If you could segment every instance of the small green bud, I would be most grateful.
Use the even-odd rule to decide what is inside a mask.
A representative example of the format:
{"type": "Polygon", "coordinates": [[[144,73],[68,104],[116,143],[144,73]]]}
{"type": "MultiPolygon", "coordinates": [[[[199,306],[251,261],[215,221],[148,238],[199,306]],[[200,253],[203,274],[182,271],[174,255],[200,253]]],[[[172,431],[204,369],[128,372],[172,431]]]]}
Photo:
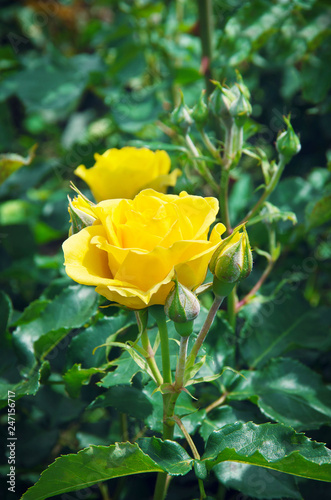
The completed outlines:
{"type": "Polygon", "coordinates": [[[252,269],[252,256],[247,233],[245,227],[240,225],[229,237],[224,240],[214,253],[210,262],[209,267],[210,271],[214,274],[214,293],[217,295],[224,296],[226,295],[220,294],[220,284],[222,284],[225,292],[232,289],[230,286],[226,287],[223,285],[234,285],[235,283],[248,277],[252,269]],[[242,227],[244,232],[240,233],[242,227]],[[215,289],[216,285],[218,285],[218,289],[215,289]]]}
{"type": "Polygon", "coordinates": [[[233,121],[233,118],[230,112],[230,107],[233,102],[237,99],[239,95],[239,91],[238,87],[234,86],[230,89],[222,85],[216,81],[212,81],[216,86],[215,90],[212,93],[209,98],[209,107],[212,113],[216,116],[220,118],[223,122],[225,126],[230,126],[233,121]]]}
{"type": "Polygon", "coordinates": [[[204,90],[203,90],[198,101],[191,111],[191,118],[194,120],[198,127],[202,128],[207,122],[208,120],[208,108],[205,102],[204,97],[206,91],[204,90]]]}
{"type": "Polygon", "coordinates": [[[179,283],[175,277],[174,283],[174,287],[169,294],[165,303],[165,313],[175,324],[176,329],[180,335],[187,336],[191,334],[193,330],[193,321],[198,315],[200,311],[200,304],[196,296],[188,289],[179,283]]]}
{"type": "Polygon", "coordinates": [[[235,121],[237,126],[243,126],[248,116],[250,116],[252,112],[252,107],[249,101],[242,90],[242,88],[238,84],[239,94],[238,98],[234,101],[232,103],[229,110],[235,121]]]}
{"type": "Polygon", "coordinates": [[[189,108],[185,105],[184,101],[184,97],[182,92],[180,92],[180,101],[179,105],[175,108],[171,114],[171,120],[174,125],[178,128],[185,133],[187,133],[192,125],[193,121],[191,117],[189,108]]]}
{"type": "Polygon", "coordinates": [[[286,162],[289,162],[293,156],[297,154],[300,151],[301,147],[300,141],[298,136],[296,135],[290,122],[290,116],[288,117],[283,117],[285,122],[287,126],[287,130],[284,131],[279,134],[276,141],[276,147],[279,154],[286,162]]]}
{"type": "Polygon", "coordinates": [[[82,229],[89,226],[93,225],[96,218],[85,212],[79,209],[77,205],[80,205],[86,203],[82,198],[78,197],[72,201],[68,195],[69,204],[68,209],[70,216],[70,221],[71,225],[69,231],[69,236],[78,233],[82,229]]]}

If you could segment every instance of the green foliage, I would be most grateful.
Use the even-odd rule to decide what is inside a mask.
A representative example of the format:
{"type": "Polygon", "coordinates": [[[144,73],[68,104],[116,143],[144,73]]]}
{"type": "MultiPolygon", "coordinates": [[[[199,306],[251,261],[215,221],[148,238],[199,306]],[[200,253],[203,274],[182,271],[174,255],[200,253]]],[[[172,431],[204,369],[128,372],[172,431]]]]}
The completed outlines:
{"type": "MultiPolygon", "coordinates": [[[[285,0],[213,1],[214,22],[210,67],[200,45],[204,27],[198,13],[197,2],[147,0],[78,2],[72,1],[2,2],[0,31],[0,378],[1,436],[6,443],[8,391],[14,392],[17,442],[15,497],[25,500],[69,497],[74,490],[87,499],[153,497],[156,472],[172,474],[167,499],[180,500],[198,498],[198,483],[192,472],[204,481],[207,498],[229,500],[239,492],[254,499],[291,498],[310,500],[330,497],[330,431],[331,413],[329,353],[331,348],[330,325],[331,192],[329,112],[331,108],[330,91],[331,9],[325,0],[285,0]],[[192,452],[177,421],[172,439],[162,441],[164,402],[170,400],[172,387],[159,387],[146,359],[146,339],[137,328],[134,312],[110,306],[89,287],[75,284],[65,275],[61,245],[70,230],[67,200],[72,180],[88,197],[90,193],[73,172],[78,165],[92,166],[94,153],[129,145],[166,150],[182,174],[171,192],[220,197],[219,221],[235,227],[253,210],[247,224],[254,262],[252,274],[237,287],[236,320],[227,301],[222,305],[195,362],[185,374],[189,382],[176,401],[175,414],[194,441],[200,459],[192,452]],[[210,116],[210,78],[242,97],[231,109],[237,113],[236,145],[231,152],[224,122],[210,116]],[[302,151],[281,169],[275,143],[285,124],[281,116],[291,114],[292,127],[300,139],[302,151]],[[184,95],[189,139],[171,122],[170,114],[179,104],[179,88],[184,95]],[[224,194],[229,187],[229,221],[226,221],[224,194]],[[228,178],[221,173],[220,158],[229,165],[228,178]]],[[[187,344],[190,353],[212,305],[212,291],[197,294],[202,306],[187,344]]],[[[157,367],[163,372],[160,340],[154,320],[149,317],[147,334],[157,367]]],[[[174,381],[180,338],[172,322],[168,322],[170,365],[174,381]]],[[[0,474],[7,477],[8,452],[0,463],[0,474]]],[[[4,479],[0,497],[10,496],[4,479]]]]}

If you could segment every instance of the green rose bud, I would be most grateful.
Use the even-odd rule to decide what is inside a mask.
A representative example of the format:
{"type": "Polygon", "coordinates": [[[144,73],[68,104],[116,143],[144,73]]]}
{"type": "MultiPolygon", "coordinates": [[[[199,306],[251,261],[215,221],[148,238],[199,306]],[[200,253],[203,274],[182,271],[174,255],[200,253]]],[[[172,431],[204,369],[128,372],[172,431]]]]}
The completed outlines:
{"type": "Polygon", "coordinates": [[[203,90],[200,96],[199,100],[193,108],[191,112],[191,118],[194,120],[198,127],[202,128],[207,122],[208,118],[208,108],[205,102],[204,97],[206,91],[204,90],[203,90]]]}
{"type": "Polygon", "coordinates": [[[244,226],[240,226],[228,237],[224,240],[214,253],[210,262],[209,267],[210,271],[214,274],[214,280],[213,287],[215,295],[220,296],[225,296],[229,294],[236,283],[248,277],[252,269],[252,255],[246,230],[244,226]],[[243,227],[243,231],[241,234],[240,229],[243,227]]]}
{"type": "Polygon", "coordinates": [[[243,90],[241,86],[238,84],[239,94],[238,98],[234,101],[232,103],[229,110],[230,113],[233,117],[235,121],[236,125],[242,127],[244,124],[248,116],[250,116],[252,112],[252,107],[243,90]]]}
{"type": "Polygon", "coordinates": [[[287,163],[291,160],[291,158],[299,152],[301,148],[299,137],[296,135],[290,122],[290,116],[288,117],[284,117],[284,120],[287,126],[287,130],[284,131],[279,134],[276,141],[276,147],[279,154],[287,163]]]}
{"type": "Polygon", "coordinates": [[[171,120],[174,125],[180,130],[187,134],[193,122],[191,117],[189,108],[185,105],[184,101],[184,97],[182,92],[180,92],[181,99],[179,105],[175,108],[171,114],[171,120]]]}
{"type": "Polygon", "coordinates": [[[196,296],[188,289],[179,283],[177,279],[174,280],[175,285],[169,294],[165,302],[165,314],[175,323],[175,327],[178,333],[182,336],[189,336],[193,330],[193,322],[200,312],[200,305],[196,296]]]}
{"type": "Polygon", "coordinates": [[[234,86],[230,89],[222,85],[216,81],[212,81],[216,86],[215,90],[212,93],[209,98],[209,107],[213,114],[218,117],[221,118],[225,126],[231,125],[233,118],[230,112],[230,108],[232,103],[238,99],[239,95],[239,90],[237,86],[234,86]]]}

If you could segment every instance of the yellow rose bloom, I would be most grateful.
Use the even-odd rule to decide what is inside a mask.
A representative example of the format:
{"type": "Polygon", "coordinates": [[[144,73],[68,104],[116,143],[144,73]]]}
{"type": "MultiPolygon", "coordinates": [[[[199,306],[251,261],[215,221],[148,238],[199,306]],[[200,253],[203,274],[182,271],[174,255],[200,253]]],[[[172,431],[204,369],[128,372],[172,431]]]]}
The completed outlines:
{"type": "Polygon", "coordinates": [[[92,168],[88,169],[82,164],[75,170],[75,174],[85,181],[90,188],[95,198],[98,202],[109,199],[122,198],[132,199],[139,192],[146,188],[151,188],[163,193],[165,193],[168,186],[175,186],[180,170],[176,169],[169,174],[171,162],[168,154],[162,150],[154,152],[146,148],[139,149],[132,147],[125,147],[121,149],[110,149],[101,155],[97,153],[94,155],[96,162],[92,168]]]}
{"type": "Polygon", "coordinates": [[[218,209],[218,201],[211,197],[206,198],[189,195],[183,191],[179,196],[162,194],[151,189],[147,189],[139,193],[133,200],[120,199],[106,200],[92,207],[92,211],[96,219],[93,225],[86,227],[69,237],[63,244],[66,272],[75,281],[82,284],[96,286],[96,291],[111,301],[135,309],[141,309],[152,304],[164,304],[167,296],[173,286],[172,280],[176,273],[179,282],[190,290],[194,289],[204,281],[210,259],[221,241],[221,236],[225,230],[224,224],[216,224],[208,240],[209,226],[214,222],[218,209]]]}

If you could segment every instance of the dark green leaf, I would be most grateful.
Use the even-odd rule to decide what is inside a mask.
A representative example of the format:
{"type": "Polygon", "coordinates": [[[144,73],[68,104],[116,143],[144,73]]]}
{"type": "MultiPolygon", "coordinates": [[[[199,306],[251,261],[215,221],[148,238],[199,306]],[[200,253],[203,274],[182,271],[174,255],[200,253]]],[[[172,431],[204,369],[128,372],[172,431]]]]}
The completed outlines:
{"type": "Polygon", "coordinates": [[[214,467],[213,470],[217,477],[227,488],[235,489],[248,496],[253,498],[264,499],[278,499],[289,498],[302,499],[296,483],[296,477],[283,474],[277,471],[270,470],[266,468],[242,463],[230,462],[223,462],[214,467]]]}
{"type": "Polygon", "coordinates": [[[331,481],[331,451],[324,444],[312,441],[303,434],[298,434],[291,428],[281,424],[272,424],[268,423],[259,425],[249,422],[245,424],[239,423],[226,425],[221,430],[213,432],[208,439],[206,450],[202,458],[208,470],[221,462],[228,461],[238,462],[265,467],[281,472],[323,481],[331,481]]]}
{"type": "Polygon", "coordinates": [[[91,446],[81,451],[77,455],[72,454],[60,457],[43,472],[38,482],[23,495],[22,500],[44,500],[56,495],[89,487],[106,480],[118,477],[149,472],[158,472],[165,471],[172,475],[185,474],[190,470],[192,461],[183,448],[176,443],[169,441],[164,442],[155,438],[143,440],[142,445],[144,446],[145,452],[136,444],[126,443],[118,443],[108,446],[91,446]]]}
{"type": "Polygon", "coordinates": [[[329,424],[331,420],[331,391],[325,387],[321,376],[302,364],[293,359],[275,359],[259,371],[245,371],[241,372],[244,377],[237,377],[236,383],[231,385],[229,399],[250,399],[256,402],[263,413],[270,418],[291,426],[297,430],[317,429],[325,424],[329,424]]]}
{"type": "Polygon", "coordinates": [[[144,452],[164,470],[168,472],[171,475],[184,475],[191,471],[193,460],[183,448],[178,443],[168,440],[164,441],[158,438],[153,437],[151,438],[143,438],[139,440],[139,445],[144,452]]]}
{"type": "MultiPolygon", "coordinates": [[[[20,357],[24,364],[29,366],[33,366],[35,362],[35,342],[40,341],[36,348],[38,356],[46,355],[50,349],[54,347],[71,329],[80,327],[89,320],[96,310],[98,303],[98,296],[92,287],[80,286],[71,286],[66,289],[42,310],[40,316],[27,323],[20,324],[13,333],[13,341],[20,357]],[[52,332],[49,340],[47,336],[48,332],[52,332]]],[[[40,306],[36,305],[37,310],[40,306]]]]}
{"type": "Polygon", "coordinates": [[[300,347],[320,350],[324,351],[331,346],[331,337],[326,334],[329,323],[329,313],[325,308],[312,309],[298,296],[287,296],[282,291],[275,300],[264,304],[255,301],[245,307],[242,313],[246,321],[241,333],[242,338],[240,346],[240,351],[243,358],[250,367],[261,367],[271,359],[291,350],[300,347]]]}
{"type": "Polygon", "coordinates": [[[140,390],[134,387],[129,386],[118,386],[110,388],[106,393],[99,396],[90,404],[89,408],[109,407],[113,407],[119,411],[141,420],[145,419],[149,415],[153,412],[153,406],[150,398],[140,390]]]}
{"type": "Polygon", "coordinates": [[[33,370],[23,379],[17,383],[9,383],[0,379],[0,408],[6,406],[8,397],[8,391],[15,392],[15,401],[25,395],[32,395],[36,394],[39,388],[39,378],[40,376],[38,370],[33,370]]]}
{"type": "Polygon", "coordinates": [[[5,333],[10,317],[12,310],[12,306],[10,298],[4,293],[5,292],[0,291],[0,336],[1,336],[5,333]]]}
{"type": "Polygon", "coordinates": [[[121,314],[117,316],[107,317],[102,318],[95,324],[87,328],[72,339],[67,354],[67,365],[68,367],[75,363],[81,363],[82,367],[85,368],[100,366],[106,362],[107,347],[101,347],[95,350],[93,355],[94,348],[106,343],[108,338],[118,332],[130,326],[135,322],[133,314],[130,314],[121,314]]]}
{"type": "Polygon", "coordinates": [[[75,364],[74,366],[63,375],[63,377],[68,394],[73,398],[77,398],[79,396],[82,385],[88,384],[92,375],[102,372],[102,370],[95,368],[82,369],[80,365],[75,364]]]}
{"type": "Polygon", "coordinates": [[[310,206],[307,207],[307,223],[309,228],[317,227],[331,220],[331,194],[328,194],[317,201],[310,206]]]}

